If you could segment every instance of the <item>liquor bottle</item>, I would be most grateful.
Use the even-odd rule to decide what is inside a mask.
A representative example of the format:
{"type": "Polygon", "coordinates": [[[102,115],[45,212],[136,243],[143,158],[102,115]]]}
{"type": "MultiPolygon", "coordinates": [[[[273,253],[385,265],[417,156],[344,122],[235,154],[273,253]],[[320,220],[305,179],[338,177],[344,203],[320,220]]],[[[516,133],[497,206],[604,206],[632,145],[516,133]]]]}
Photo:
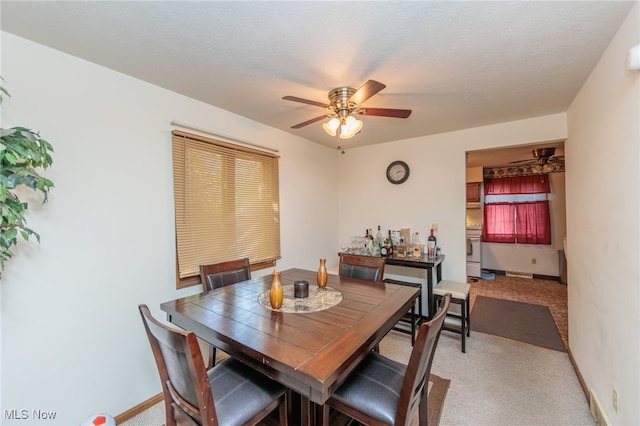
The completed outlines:
{"type": "Polygon", "coordinates": [[[366,229],[365,232],[364,240],[363,245],[365,247],[363,247],[365,251],[368,251],[370,246],[369,231],[369,229],[366,229]]]}
{"type": "Polygon", "coordinates": [[[380,249],[380,254],[384,257],[389,256],[390,254],[388,239],[387,238],[383,238],[385,239],[382,239],[380,249]]]}
{"type": "Polygon", "coordinates": [[[381,227],[379,224],[378,227],[375,239],[376,244],[380,247],[382,247],[383,243],[383,238],[381,232],[381,227]]]}
{"type": "Polygon", "coordinates": [[[428,236],[427,247],[427,252],[429,257],[435,257],[436,253],[436,242],[437,240],[434,234],[434,229],[430,229],[430,235],[428,236]]]}
{"type": "Polygon", "coordinates": [[[399,244],[395,247],[396,255],[397,257],[401,258],[405,258],[407,255],[407,248],[408,240],[406,243],[404,236],[403,237],[402,233],[399,239],[399,244]]]}
{"type": "Polygon", "coordinates": [[[388,255],[390,256],[393,255],[394,251],[393,239],[392,238],[391,234],[391,230],[388,230],[388,247],[389,251],[388,255]]]}
{"type": "Polygon", "coordinates": [[[421,242],[419,234],[420,233],[416,231],[412,239],[412,256],[415,258],[422,258],[422,252],[423,248],[421,242]]]}

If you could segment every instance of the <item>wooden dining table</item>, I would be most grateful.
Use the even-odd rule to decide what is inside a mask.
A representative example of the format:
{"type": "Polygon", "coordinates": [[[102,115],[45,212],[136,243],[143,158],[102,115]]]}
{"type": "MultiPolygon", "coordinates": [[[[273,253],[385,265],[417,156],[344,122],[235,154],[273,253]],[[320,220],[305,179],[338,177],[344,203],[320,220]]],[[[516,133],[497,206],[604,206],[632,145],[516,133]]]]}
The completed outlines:
{"type": "MultiPolygon", "coordinates": [[[[198,337],[286,386],[301,396],[301,424],[322,424],[330,413],[324,404],[334,391],[409,309],[418,295],[417,288],[387,283],[377,283],[329,274],[327,288],[340,292],[342,299],[337,305],[315,312],[282,312],[264,306],[258,299],[264,300],[264,293],[271,288],[271,274],[199,294],[163,303],[161,307],[170,322],[186,330],[193,331],[198,337]]],[[[317,288],[315,271],[290,269],[281,272],[280,278],[283,286],[293,286],[295,281],[307,280],[311,290],[317,288]]]]}

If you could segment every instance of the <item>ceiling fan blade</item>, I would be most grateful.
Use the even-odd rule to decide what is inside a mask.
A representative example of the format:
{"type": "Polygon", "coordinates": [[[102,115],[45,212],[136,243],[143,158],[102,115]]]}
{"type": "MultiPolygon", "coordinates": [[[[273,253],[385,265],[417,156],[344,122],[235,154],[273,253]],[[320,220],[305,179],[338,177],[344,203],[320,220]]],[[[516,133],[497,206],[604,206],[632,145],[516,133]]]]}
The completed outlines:
{"type": "Polygon", "coordinates": [[[529,163],[533,164],[534,163],[538,162],[538,160],[534,160],[526,159],[524,160],[510,161],[509,164],[529,163]]]}
{"type": "Polygon", "coordinates": [[[332,115],[323,115],[298,124],[291,127],[293,129],[298,129],[308,125],[324,119],[329,117],[332,115]]]}
{"type": "Polygon", "coordinates": [[[358,114],[374,116],[381,116],[399,118],[408,118],[411,114],[413,110],[401,109],[374,108],[364,108],[357,110],[358,114]]]}
{"type": "Polygon", "coordinates": [[[281,99],[285,100],[303,103],[311,105],[318,106],[324,108],[328,108],[329,104],[319,102],[293,96],[286,96],[281,99]]]}
{"type": "Polygon", "coordinates": [[[387,86],[383,84],[374,80],[369,80],[364,84],[349,98],[348,102],[352,102],[358,105],[364,102],[371,97],[379,92],[387,86]]]}

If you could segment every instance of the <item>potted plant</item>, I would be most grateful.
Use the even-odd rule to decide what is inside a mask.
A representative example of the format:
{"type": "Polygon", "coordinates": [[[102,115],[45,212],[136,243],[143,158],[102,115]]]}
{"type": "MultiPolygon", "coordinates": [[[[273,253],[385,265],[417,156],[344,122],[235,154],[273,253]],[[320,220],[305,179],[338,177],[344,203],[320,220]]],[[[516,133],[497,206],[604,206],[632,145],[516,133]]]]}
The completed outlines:
{"type": "MultiPolygon", "coordinates": [[[[37,132],[24,127],[13,127],[8,129],[0,128],[0,273],[0,278],[5,266],[5,262],[13,256],[13,246],[17,244],[19,235],[27,242],[31,236],[40,241],[40,235],[26,225],[26,213],[28,209],[28,204],[20,200],[15,188],[25,186],[44,195],[43,203],[47,202],[49,190],[55,186],[52,181],[43,177],[38,173],[38,169],[45,169],[51,166],[53,148],[47,141],[41,138],[37,132]]],[[[5,96],[11,97],[1,83],[4,80],[0,76],[0,104],[5,96]]]]}

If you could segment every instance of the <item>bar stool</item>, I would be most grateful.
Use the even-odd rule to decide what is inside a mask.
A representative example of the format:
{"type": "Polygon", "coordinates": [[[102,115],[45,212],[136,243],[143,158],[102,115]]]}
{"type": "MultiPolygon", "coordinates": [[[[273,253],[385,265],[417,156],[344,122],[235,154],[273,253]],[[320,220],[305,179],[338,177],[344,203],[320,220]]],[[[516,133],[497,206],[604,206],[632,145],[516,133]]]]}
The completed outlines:
{"type": "Polygon", "coordinates": [[[409,312],[406,313],[399,321],[399,323],[409,324],[410,330],[397,325],[392,328],[394,330],[411,335],[411,343],[413,347],[415,341],[417,330],[422,323],[423,318],[422,303],[422,285],[419,283],[396,280],[396,279],[385,278],[383,281],[386,283],[409,286],[419,289],[419,293],[409,312]],[[418,307],[418,314],[416,314],[416,304],[418,307]]]}
{"type": "Polygon", "coordinates": [[[462,352],[466,353],[465,342],[465,338],[470,336],[470,302],[469,298],[470,286],[468,283],[457,282],[442,280],[438,284],[433,290],[433,294],[439,306],[441,301],[445,294],[452,293],[451,304],[460,304],[460,314],[454,312],[448,311],[446,316],[460,320],[460,325],[445,322],[443,326],[443,330],[450,331],[461,334],[462,346],[462,352]]]}

